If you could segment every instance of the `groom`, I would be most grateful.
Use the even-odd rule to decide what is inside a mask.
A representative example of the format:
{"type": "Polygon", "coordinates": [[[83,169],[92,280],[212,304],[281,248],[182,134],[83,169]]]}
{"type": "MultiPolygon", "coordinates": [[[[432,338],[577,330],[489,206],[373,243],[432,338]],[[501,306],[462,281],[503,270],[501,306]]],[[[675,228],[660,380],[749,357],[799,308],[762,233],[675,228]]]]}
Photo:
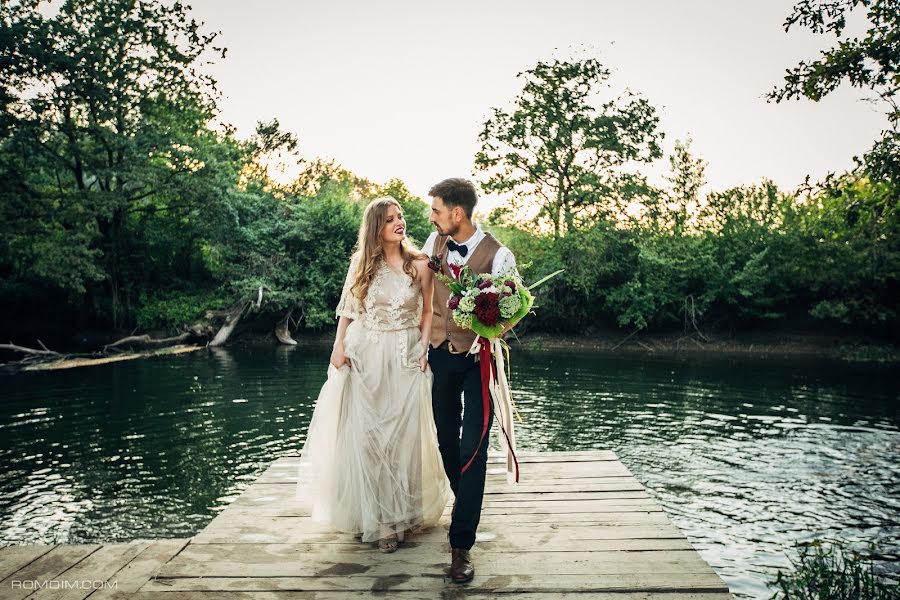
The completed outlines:
{"type": "MultiPolygon", "coordinates": [[[[450,292],[446,284],[435,279],[429,361],[433,374],[432,402],[439,446],[445,470],[455,497],[449,532],[451,551],[450,577],[454,582],[463,583],[473,580],[474,571],[469,552],[474,544],[481,511],[485,482],[490,427],[493,420],[493,406],[488,397],[488,411],[484,410],[480,369],[476,354],[466,355],[476,338],[475,332],[457,327],[447,306],[450,292]]],[[[477,195],[473,182],[460,178],[449,178],[431,187],[431,222],[436,228],[421,250],[429,256],[442,256],[442,272],[450,275],[449,265],[468,266],[476,273],[489,273],[495,275],[515,269],[515,260],[511,251],[471,221],[477,195]]]]}

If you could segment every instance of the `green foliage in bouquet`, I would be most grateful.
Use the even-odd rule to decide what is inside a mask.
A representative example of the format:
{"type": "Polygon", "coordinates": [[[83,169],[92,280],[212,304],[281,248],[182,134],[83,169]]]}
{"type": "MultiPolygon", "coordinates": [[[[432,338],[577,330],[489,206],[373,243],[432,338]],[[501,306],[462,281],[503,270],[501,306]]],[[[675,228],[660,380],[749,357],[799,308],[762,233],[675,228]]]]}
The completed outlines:
{"type": "Polygon", "coordinates": [[[466,265],[460,269],[451,268],[457,278],[452,278],[440,272],[436,274],[439,280],[447,284],[451,294],[447,307],[452,311],[454,322],[461,328],[471,330],[480,336],[489,339],[498,337],[506,327],[513,327],[532,310],[535,298],[532,292],[537,286],[562,272],[556,272],[529,286],[525,286],[518,275],[511,273],[494,276],[487,274],[476,274],[466,265]]]}

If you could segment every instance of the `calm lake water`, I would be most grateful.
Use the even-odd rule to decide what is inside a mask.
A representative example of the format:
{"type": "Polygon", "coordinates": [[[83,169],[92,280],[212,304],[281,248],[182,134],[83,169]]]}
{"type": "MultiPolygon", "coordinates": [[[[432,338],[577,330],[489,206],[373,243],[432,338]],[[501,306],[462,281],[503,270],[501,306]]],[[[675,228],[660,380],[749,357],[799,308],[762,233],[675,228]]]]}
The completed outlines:
{"type": "MultiPolygon", "coordinates": [[[[786,567],[794,542],[818,537],[879,546],[882,568],[900,574],[900,369],[894,366],[858,366],[835,363],[750,359],[663,359],[584,353],[514,351],[512,379],[515,400],[525,423],[517,429],[521,448],[537,450],[613,449],[739,597],[767,599],[774,571],[786,567]]],[[[325,349],[258,346],[156,358],[54,372],[0,375],[4,398],[0,410],[0,541],[10,543],[78,543],[160,537],[188,537],[199,531],[277,457],[299,451],[327,363],[325,349]]]]}

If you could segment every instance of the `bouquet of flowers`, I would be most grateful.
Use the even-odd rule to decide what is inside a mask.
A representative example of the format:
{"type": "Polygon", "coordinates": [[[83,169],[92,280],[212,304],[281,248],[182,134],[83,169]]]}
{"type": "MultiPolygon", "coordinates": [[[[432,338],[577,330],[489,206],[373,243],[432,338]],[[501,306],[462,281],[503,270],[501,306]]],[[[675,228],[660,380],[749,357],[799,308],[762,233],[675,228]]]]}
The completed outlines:
{"type": "MultiPolygon", "coordinates": [[[[446,283],[451,293],[447,306],[452,312],[452,318],[458,327],[471,330],[477,335],[468,353],[477,354],[481,367],[482,393],[484,422],[481,435],[483,440],[488,430],[489,402],[493,401],[498,423],[502,434],[500,441],[507,454],[507,477],[510,482],[517,483],[519,479],[519,469],[515,451],[515,435],[512,415],[515,410],[508,379],[508,355],[504,361],[504,350],[508,351],[508,347],[499,337],[501,333],[517,324],[532,308],[534,301],[532,290],[563,271],[557,271],[530,286],[524,285],[519,276],[513,272],[495,276],[483,273],[475,273],[467,266],[449,265],[451,277],[442,272],[442,255],[431,257],[429,265],[440,281],[446,283]]],[[[463,473],[474,459],[474,454],[462,468],[463,473]]]]}
{"type": "Polygon", "coordinates": [[[437,278],[448,285],[451,293],[447,306],[452,312],[452,318],[458,327],[471,330],[483,338],[490,340],[497,337],[506,329],[512,328],[526,315],[531,311],[534,301],[533,289],[562,272],[558,271],[529,286],[524,285],[520,277],[514,273],[501,274],[496,276],[484,273],[475,273],[467,266],[449,265],[453,278],[441,272],[441,256],[431,257],[429,265],[436,273],[437,278]]]}

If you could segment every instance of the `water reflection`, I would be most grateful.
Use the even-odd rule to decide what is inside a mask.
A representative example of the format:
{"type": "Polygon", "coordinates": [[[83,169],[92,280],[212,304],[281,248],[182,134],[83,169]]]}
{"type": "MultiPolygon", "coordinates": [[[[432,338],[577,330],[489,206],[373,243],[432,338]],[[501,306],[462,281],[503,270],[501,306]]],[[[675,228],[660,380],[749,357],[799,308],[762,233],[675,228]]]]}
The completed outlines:
{"type": "Polygon", "coordinates": [[[784,551],[796,541],[818,537],[855,543],[876,542],[885,554],[888,569],[900,572],[900,445],[896,369],[863,369],[838,365],[747,363],[725,361],[682,363],[570,355],[544,359],[537,355],[518,360],[515,381],[517,404],[526,421],[521,437],[524,445],[539,449],[612,448],[662,505],[694,545],[739,596],[765,598],[770,595],[767,585],[773,570],[790,566],[784,551]]]}
{"type": "MultiPolygon", "coordinates": [[[[738,595],[766,599],[772,570],[788,565],[784,549],[812,536],[879,544],[890,570],[900,563],[900,425],[897,368],[768,361],[676,361],[520,351],[514,357],[512,379],[517,407],[525,422],[517,429],[521,446],[538,450],[613,449],[738,595]]],[[[326,350],[266,346],[205,352],[56,372],[1,377],[7,400],[0,408],[0,535],[5,542],[76,543],[194,535],[273,460],[301,448],[316,394],[325,377],[326,350]]]]}

